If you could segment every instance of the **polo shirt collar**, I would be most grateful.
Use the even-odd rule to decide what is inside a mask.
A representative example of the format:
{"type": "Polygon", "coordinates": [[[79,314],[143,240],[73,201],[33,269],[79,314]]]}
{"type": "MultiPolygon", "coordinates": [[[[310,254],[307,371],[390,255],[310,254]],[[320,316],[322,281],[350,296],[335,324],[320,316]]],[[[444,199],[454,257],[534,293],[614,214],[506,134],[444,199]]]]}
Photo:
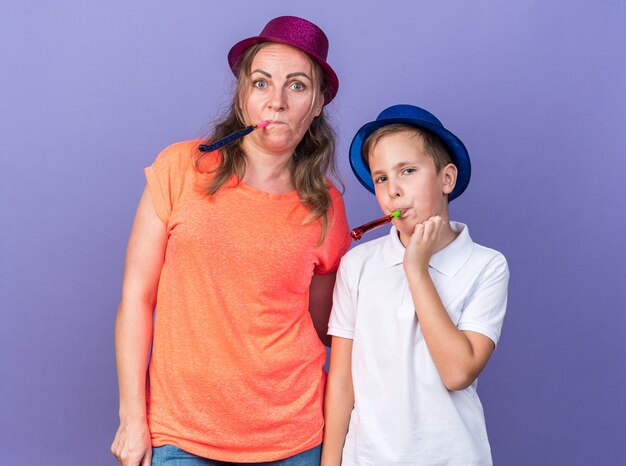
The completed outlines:
{"type": "Polygon", "coordinates": [[[396,228],[392,225],[390,232],[386,238],[383,247],[383,254],[386,267],[392,267],[403,263],[403,260],[405,249],[399,238],[398,232],[396,228]]]}
{"type": "MultiPolygon", "coordinates": [[[[453,276],[460,270],[470,257],[473,249],[473,242],[469,234],[467,226],[458,222],[450,221],[453,231],[460,232],[456,239],[444,248],[433,255],[428,266],[447,276],[453,276]]],[[[385,241],[383,248],[384,256],[384,260],[387,267],[391,267],[402,264],[404,255],[405,249],[401,242],[396,228],[392,226],[391,230],[385,241]]]]}
{"type": "Polygon", "coordinates": [[[467,226],[461,223],[450,221],[453,231],[460,232],[456,239],[435,254],[434,253],[428,265],[442,274],[451,277],[455,275],[463,266],[469,258],[473,250],[473,242],[469,234],[467,226]]]}

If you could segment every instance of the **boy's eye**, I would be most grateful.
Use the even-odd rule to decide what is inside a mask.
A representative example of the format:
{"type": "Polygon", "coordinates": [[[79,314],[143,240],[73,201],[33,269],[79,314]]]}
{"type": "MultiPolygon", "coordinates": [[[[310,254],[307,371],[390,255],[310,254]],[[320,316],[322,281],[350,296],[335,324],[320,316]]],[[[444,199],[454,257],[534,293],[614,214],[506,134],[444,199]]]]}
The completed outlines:
{"type": "Polygon", "coordinates": [[[416,169],[414,168],[406,168],[402,170],[403,175],[404,174],[410,174],[416,171],[416,169]]]}
{"type": "Polygon", "coordinates": [[[252,82],[253,87],[255,87],[260,89],[264,89],[267,87],[267,83],[263,80],[256,80],[252,82]]]}
{"type": "Polygon", "coordinates": [[[379,176],[374,179],[374,183],[381,183],[385,181],[386,181],[387,177],[385,176],[379,176]]]}
{"type": "Polygon", "coordinates": [[[295,82],[293,83],[292,83],[291,87],[293,90],[300,91],[304,90],[305,88],[304,84],[300,82],[295,82]]]}

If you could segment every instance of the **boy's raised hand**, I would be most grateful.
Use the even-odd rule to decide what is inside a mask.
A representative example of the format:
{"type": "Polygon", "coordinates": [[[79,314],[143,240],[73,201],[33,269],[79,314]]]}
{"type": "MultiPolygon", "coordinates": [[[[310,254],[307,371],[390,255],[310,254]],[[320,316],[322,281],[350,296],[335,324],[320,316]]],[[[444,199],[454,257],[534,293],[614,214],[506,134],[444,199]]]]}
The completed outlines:
{"type": "Polygon", "coordinates": [[[405,251],[403,264],[406,274],[421,272],[427,272],[429,263],[431,257],[438,248],[442,236],[443,228],[443,221],[441,217],[437,215],[430,218],[423,222],[416,225],[405,251]]]}

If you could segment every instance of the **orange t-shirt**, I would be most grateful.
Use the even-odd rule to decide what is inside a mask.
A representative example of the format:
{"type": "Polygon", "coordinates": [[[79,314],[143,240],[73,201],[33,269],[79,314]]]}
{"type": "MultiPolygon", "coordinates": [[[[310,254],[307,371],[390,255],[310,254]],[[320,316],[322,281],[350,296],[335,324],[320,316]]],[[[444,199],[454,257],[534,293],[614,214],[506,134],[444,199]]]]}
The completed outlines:
{"type": "MultiPolygon", "coordinates": [[[[158,291],[153,343],[149,368],[148,419],[154,446],[172,444],[196,455],[222,461],[257,462],[271,461],[291,456],[318,445],[322,441],[325,350],[316,333],[308,309],[308,293],[312,275],[334,272],[350,242],[342,197],[335,187],[330,188],[333,205],[328,233],[322,246],[317,244],[321,229],[318,221],[302,225],[308,213],[296,193],[272,194],[232,181],[211,198],[201,192],[210,175],[198,173],[193,164],[199,141],[188,141],[168,147],[145,172],[156,212],[167,226],[168,240],[158,291]]],[[[209,154],[202,163],[215,166],[217,154],[209,154]]]]}

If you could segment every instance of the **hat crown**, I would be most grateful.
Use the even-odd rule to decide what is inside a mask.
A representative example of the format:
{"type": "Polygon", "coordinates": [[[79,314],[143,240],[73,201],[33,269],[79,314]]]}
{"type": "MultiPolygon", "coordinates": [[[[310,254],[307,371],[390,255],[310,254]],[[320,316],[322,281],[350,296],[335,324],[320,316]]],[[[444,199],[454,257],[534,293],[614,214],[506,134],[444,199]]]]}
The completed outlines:
{"type": "Polygon", "coordinates": [[[378,115],[377,120],[378,121],[393,119],[404,119],[419,120],[428,122],[434,125],[443,127],[442,123],[432,114],[426,110],[416,106],[405,104],[399,104],[387,108],[378,115]]]}
{"type": "Polygon", "coordinates": [[[305,19],[293,16],[282,16],[270,20],[263,29],[259,36],[280,40],[294,45],[310,54],[311,54],[326,61],[329,47],[328,39],[324,32],[316,25],[305,19]]]}

